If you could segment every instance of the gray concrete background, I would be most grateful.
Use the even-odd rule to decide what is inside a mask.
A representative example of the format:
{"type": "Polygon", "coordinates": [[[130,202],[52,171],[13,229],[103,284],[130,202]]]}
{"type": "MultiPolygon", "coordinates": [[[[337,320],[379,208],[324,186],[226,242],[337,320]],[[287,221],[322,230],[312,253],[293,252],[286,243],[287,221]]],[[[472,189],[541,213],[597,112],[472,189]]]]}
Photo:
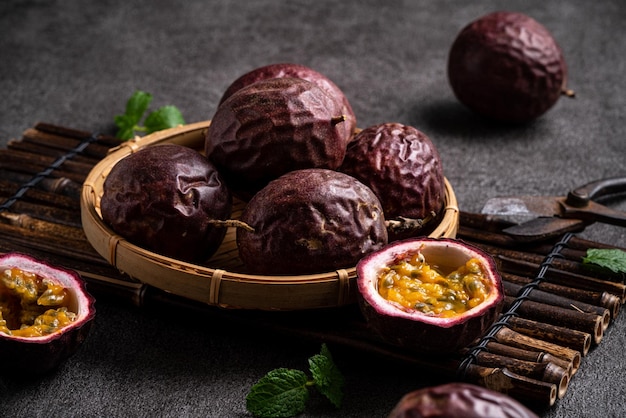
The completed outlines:
{"type": "MultiPolygon", "coordinates": [[[[188,123],[210,119],[225,87],[242,73],[265,64],[288,61],[305,64],[329,76],[344,90],[356,113],[360,128],[389,120],[410,124],[427,133],[441,152],[445,172],[464,211],[478,211],[489,197],[512,194],[561,194],[572,187],[598,178],[626,174],[625,4],[621,1],[452,1],[270,1],[103,1],[3,0],[0,5],[0,145],[40,121],[91,131],[113,132],[113,117],[123,111],[126,100],[136,88],[153,93],[155,106],[173,104],[181,109],[188,123]],[[532,124],[514,127],[498,126],[474,117],[456,102],[446,80],[447,51],[459,30],[468,22],[488,12],[503,9],[525,12],[544,24],[560,43],[568,64],[570,87],[578,92],[576,100],[561,99],[553,109],[532,124]]],[[[108,416],[245,416],[245,396],[251,385],[269,370],[279,367],[306,368],[306,359],[319,351],[319,343],[250,333],[222,324],[190,319],[185,312],[146,312],[114,302],[99,302],[96,327],[78,354],[55,374],[33,381],[21,382],[0,378],[0,415],[17,417],[108,416]]],[[[336,360],[347,378],[344,406],[338,412],[315,395],[305,416],[384,417],[405,392],[430,384],[437,379],[360,352],[337,349],[336,360]]],[[[566,395],[544,417],[624,417],[626,321],[621,315],[599,347],[586,356],[566,395]]],[[[625,228],[596,226],[584,236],[626,247],[625,228]]]]}

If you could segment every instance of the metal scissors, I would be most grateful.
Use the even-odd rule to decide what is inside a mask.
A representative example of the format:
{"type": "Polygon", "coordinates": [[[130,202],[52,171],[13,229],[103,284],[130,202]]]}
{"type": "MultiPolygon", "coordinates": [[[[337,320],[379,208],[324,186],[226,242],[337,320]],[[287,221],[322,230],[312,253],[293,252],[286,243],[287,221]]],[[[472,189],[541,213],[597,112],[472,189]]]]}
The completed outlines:
{"type": "Polygon", "coordinates": [[[499,197],[489,199],[482,209],[481,213],[488,216],[492,219],[513,222],[513,226],[504,229],[504,232],[520,240],[528,241],[546,239],[566,232],[581,231],[588,225],[595,222],[599,222],[626,227],[626,212],[614,209],[597,202],[599,199],[626,193],[626,177],[613,177],[594,181],[571,190],[564,196],[521,196],[499,197]]]}

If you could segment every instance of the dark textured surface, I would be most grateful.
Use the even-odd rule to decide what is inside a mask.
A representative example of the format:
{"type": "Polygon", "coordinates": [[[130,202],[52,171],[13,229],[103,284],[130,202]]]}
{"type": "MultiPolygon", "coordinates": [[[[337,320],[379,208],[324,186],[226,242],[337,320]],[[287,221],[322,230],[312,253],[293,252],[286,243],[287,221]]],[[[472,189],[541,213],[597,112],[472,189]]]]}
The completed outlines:
{"type": "MultiPolygon", "coordinates": [[[[411,124],[428,134],[440,151],[446,173],[464,210],[477,212],[488,197],[509,194],[560,194],[572,186],[605,176],[626,175],[625,28],[626,8],[621,0],[550,2],[534,0],[514,1],[402,1],[284,2],[264,0],[249,2],[222,1],[87,1],[5,0],[0,3],[0,139],[5,143],[39,120],[90,131],[111,131],[113,116],[122,112],[127,97],[137,88],[155,94],[154,105],[176,104],[190,123],[210,119],[225,88],[238,76],[258,66],[281,61],[301,62],[327,75],[346,92],[361,127],[389,121],[411,124]],[[503,8],[527,13],[547,27],[561,45],[569,68],[570,87],[577,91],[577,99],[562,99],[544,117],[528,125],[513,127],[494,125],[472,116],[454,100],[445,72],[448,49],[461,27],[480,15],[503,8]]],[[[95,327],[82,349],[59,372],[35,380],[19,381],[0,378],[0,416],[246,416],[244,399],[249,387],[271,368],[282,367],[306,368],[306,358],[320,350],[318,343],[261,335],[207,321],[189,321],[185,313],[143,311],[100,300],[95,327]]],[[[437,378],[357,352],[336,347],[336,360],[346,375],[345,405],[338,412],[315,395],[305,416],[384,417],[405,392],[435,382],[437,378]]],[[[622,314],[599,346],[586,356],[565,397],[543,415],[547,417],[624,417],[626,320],[622,314]]],[[[591,229],[586,236],[626,247],[626,228],[598,226],[591,229]]]]}

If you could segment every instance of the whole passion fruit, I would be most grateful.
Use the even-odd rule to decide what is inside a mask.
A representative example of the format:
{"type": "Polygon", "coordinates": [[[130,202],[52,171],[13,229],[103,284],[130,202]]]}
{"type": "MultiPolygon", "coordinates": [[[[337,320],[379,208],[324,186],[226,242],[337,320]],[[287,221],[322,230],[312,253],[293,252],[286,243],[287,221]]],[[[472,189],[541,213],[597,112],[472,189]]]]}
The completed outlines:
{"type": "Polygon", "coordinates": [[[455,352],[469,345],[492,325],[502,309],[503,295],[501,279],[493,259],[481,250],[458,240],[426,238],[415,238],[393,243],[363,258],[357,265],[357,282],[360,308],[370,327],[389,342],[421,352],[438,353],[455,352]]]}
{"type": "Polygon", "coordinates": [[[357,134],[348,148],[340,170],[356,178],[372,189],[382,203],[388,226],[389,240],[393,241],[417,235],[428,235],[436,226],[444,205],[445,192],[444,177],[441,159],[438,151],[428,136],[414,127],[397,123],[384,123],[366,128],[357,134]]]}
{"type": "Polygon", "coordinates": [[[233,193],[244,200],[248,200],[269,182],[290,171],[311,168],[337,169],[343,162],[349,137],[343,127],[344,117],[336,101],[312,82],[295,78],[276,78],[259,81],[237,91],[219,106],[207,131],[205,145],[206,156],[215,164],[233,193]]]}
{"type": "Polygon", "coordinates": [[[94,298],[88,293],[82,280],[76,272],[48,264],[24,254],[10,253],[0,256],[0,351],[4,359],[0,373],[23,376],[45,373],[57,367],[73,355],[87,337],[95,316],[94,298]]]}
{"type": "Polygon", "coordinates": [[[573,94],[566,89],[567,74],[566,66],[561,49],[549,31],[534,19],[521,13],[501,11],[486,15],[472,22],[460,31],[452,45],[448,60],[448,78],[453,91],[459,101],[478,114],[503,122],[521,123],[535,119],[552,107],[563,93],[573,94]]]}
{"type": "Polygon", "coordinates": [[[234,81],[228,86],[219,102],[220,104],[234,93],[242,88],[261,80],[276,78],[283,78],[287,77],[303,79],[314,83],[328,94],[331,98],[335,98],[340,104],[341,114],[345,116],[345,122],[343,126],[347,131],[347,135],[352,136],[356,128],[356,117],[352,108],[347,98],[342,90],[331,80],[325,75],[309,67],[300,64],[290,63],[275,63],[254,69],[242,75],[234,81]]]}
{"type": "Polygon", "coordinates": [[[121,160],[113,166],[103,185],[103,194],[100,204],[103,221],[117,233],[132,243],[166,256],[183,260],[197,262],[206,261],[218,248],[227,232],[222,223],[230,217],[232,202],[231,194],[214,166],[198,152],[185,146],[173,144],[163,144],[143,148],[121,160]]]}
{"type": "Polygon", "coordinates": [[[255,230],[237,229],[237,240],[240,258],[252,273],[268,275],[301,274],[319,273],[354,266],[361,257],[386,245],[388,238],[380,202],[370,189],[352,177],[336,171],[325,169],[307,169],[290,172],[271,182],[250,200],[239,219],[255,230]]]}
{"type": "Polygon", "coordinates": [[[504,394],[480,386],[464,383],[450,383],[416,390],[403,396],[388,416],[388,418],[478,418],[492,417],[505,418],[539,418],[536,414],[518,401],[504,394]]]}

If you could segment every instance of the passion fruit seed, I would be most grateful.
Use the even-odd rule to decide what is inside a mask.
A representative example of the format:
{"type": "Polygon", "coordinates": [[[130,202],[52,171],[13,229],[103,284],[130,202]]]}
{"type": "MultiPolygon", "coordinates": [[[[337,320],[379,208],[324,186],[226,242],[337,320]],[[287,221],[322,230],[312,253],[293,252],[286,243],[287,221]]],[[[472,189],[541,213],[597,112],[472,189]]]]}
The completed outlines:
{"type": "Polygon", "coordinates": [[[21,376],[39,375],[50,371],[71,357],[87,338],[95,318],[95,299],[87,292],[85,283],[77,272],[43,262],[24,254],[14,252],[0,256],[0,352],[4,361],[0,370],[0,374],[21,376]]]}
{"type": "Polygon", "coordinates": [[[76,313],[69,311],[68,307],[71,303],[70,294],[66,288],[50,280],[31,272],[24,271],[16,267],[3,269],[0,278],[0,332],[13,336],[30,337],[36,337],[51,334],[58,331],[73,322],[76,317],[76,313]]]}
{"type": "Polygon", "coordinates": [[[491,284],[485,275],[478,259],[474,258],[469,259],[465,264],[446,276],[442,275],[435,266],[429,265],[420,251],[415,254],[408,255],[391,266],[383,268],[379,276],[379,292],[381,296],[408,309],[414,309],[428,315],[443,317],[453,317],[479,305],[487,298],[490,292],[491,284]]]}

